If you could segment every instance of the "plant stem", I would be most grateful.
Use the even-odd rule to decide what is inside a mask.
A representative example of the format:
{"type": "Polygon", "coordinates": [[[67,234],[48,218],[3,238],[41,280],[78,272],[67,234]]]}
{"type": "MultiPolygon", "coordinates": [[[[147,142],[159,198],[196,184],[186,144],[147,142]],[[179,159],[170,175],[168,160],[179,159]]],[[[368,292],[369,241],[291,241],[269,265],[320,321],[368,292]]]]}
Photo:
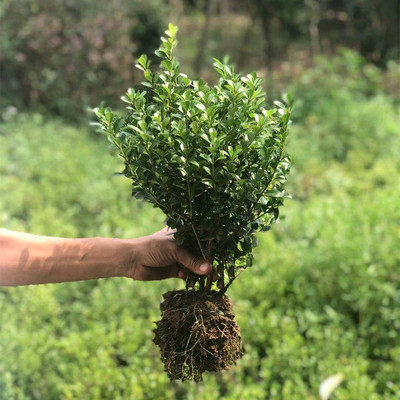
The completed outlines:
{"type": "Polygon", "coordinates": [[[196,240],[198,244],[200,250],[204,259],[205,261],[206,259],[206,258],[202,245],[195,227],[194,226],[192,222],[191,221],[191,226],[196,238],[196,240]]]}

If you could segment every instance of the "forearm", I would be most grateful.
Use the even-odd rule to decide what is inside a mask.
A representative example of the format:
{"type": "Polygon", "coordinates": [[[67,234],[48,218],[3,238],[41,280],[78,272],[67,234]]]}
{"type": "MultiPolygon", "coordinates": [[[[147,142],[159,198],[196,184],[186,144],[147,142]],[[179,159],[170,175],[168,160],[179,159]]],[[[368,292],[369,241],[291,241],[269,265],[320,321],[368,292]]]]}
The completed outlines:
{"type": "Polygon", "coordinates": [[[75,281],[126,275],[126,256],[124,240],[105,238],[70,239],[38,236],[0,229],[0,285],[8,286],[75,281]]]}

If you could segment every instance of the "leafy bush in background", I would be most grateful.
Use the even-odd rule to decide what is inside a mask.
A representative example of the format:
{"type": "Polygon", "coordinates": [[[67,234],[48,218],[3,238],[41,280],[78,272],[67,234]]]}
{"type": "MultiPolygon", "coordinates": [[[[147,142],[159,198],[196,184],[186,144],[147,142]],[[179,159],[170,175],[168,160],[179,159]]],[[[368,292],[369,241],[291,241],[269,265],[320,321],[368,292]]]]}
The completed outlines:
{"type": "Polygon", "coordinates": [[[98,1],[88,0],[80,1],[72,0],[68,1],[24,0],[16,2],[6,0],[0,4],[0,13],[2,21],[0,33],[1,49],[1,91],[3,102],[14,102],[16,106],[41,104],[46,110],[74,120],[81,116],[87,106],[93,106],[103,100],[115,101],[114,94],[124,90],[132,83],[133,76],[131,66],[135,52],[139,50],[153,52],[155,44],[151,39],[154,35],[158,38],[163,27],[161,22],[162,8],[161,1],[127,0],[98,1]]]}
{"type": "MultiPolygon", "coordinates": [[[[104,152],[104,144],[93,140],[83,131],[67,126],[63,126],[61,120],[56,119],[46,123],[40,114],[28,115],[23,114],[0,128],[0,139],[2,156],[0,160],[0,190],[1,196],[0,226],[8,226],[12,229],[31,231],[38,233],[71,237],[103,235],[107,236],[118,235],[124,232],[133,235],[145,232],[141,222],[132,227],[132,219],[146,220],[155,216],[154,212],[150,212],[140,204],[131,202],[129,194],[129,184],[114,175],[120,166],[114,159],[104,152]],[[109,191],[108,180],[112,180],[113,190],[109,191]],[[78,152],[73,155],[72,151],[78,152]]],[[[163,219],[157,219],[160,224],[163,219]]]]}
{"type": "Polygon", "coordinates": [[[296,132],[293,136],[295,140],[308,136],[314,140],[308,144],[310,152],[320,156],[324,159],[331,158],[341,161],[345,160],[351,151],[358,151],[365,161],[371,161],[380,155],[388,153],[394,156],[399,149],[397,139],[400,120],[399,107],[395,100],[395,96],[385,93],[384,89],[386,80],[390,81],[392,85],[396,85],[397,75],[393,63],[387,73],[383,73],[379,68],[367,63],[365,59],[350,49],[342,49],[335,57],[318,57],[316,67],[305,71],[299,82],[292,84],[292,91],[299,100],[296,105],[293,119],[303,123],[297,125],[296,132]]]}

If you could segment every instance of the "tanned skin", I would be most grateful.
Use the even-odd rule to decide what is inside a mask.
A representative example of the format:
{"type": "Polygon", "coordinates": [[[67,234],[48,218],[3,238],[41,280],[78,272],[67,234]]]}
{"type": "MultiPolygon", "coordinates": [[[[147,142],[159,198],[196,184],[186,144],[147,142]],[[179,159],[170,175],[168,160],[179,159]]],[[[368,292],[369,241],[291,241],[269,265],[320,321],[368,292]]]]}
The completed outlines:
{"type": "Polygon", "coordinates": [[[142,281],[157,280],[169,278],[186,278],[185,270],[189,270],[199,275],[208,275],[211,271],[211,264],[203,259],[194,257],[191,253],[176,244],[173,238],[173,231],[166,228],[151,235],[134,239],[96,238],[64,238],[40,236],[0,229],[0,286],[11,286],[66,282],[113,277],[125,277],[142,281]]]}

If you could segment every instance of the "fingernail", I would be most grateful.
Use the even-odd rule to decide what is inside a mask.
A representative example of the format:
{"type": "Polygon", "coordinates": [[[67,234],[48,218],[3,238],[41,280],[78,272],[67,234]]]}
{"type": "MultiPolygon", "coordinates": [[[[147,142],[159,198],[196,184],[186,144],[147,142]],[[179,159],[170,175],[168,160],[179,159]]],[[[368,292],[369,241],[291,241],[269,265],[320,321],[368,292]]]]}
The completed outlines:
{"type": "Polygon", "coordinates": [[[209,265],[207,263],[203,263],[199,268],[200,271],[203,272],[207,272],[209,269],[209,265]]]}

